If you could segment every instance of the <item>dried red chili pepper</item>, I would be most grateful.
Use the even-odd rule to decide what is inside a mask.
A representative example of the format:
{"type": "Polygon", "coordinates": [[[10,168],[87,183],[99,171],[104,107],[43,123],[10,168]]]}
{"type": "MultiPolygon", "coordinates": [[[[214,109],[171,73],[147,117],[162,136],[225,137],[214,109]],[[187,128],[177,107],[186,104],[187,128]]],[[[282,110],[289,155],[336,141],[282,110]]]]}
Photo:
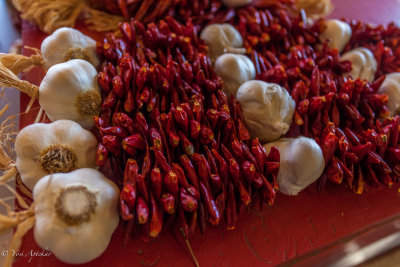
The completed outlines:
{"type": "Polygon", "coordinates": [[[214,134],[212,130],[206,126],[204,125],[201,126],[200,135],[200,143],[204,145],[210,144],[211,143],[214,141],[214,134]]]}
{"type": "Polygon", "coordinates": [[[173,171],[169,171],[164,177],[164,183],[166,190],[176,197],[178,195],[179,191],[178,178],[177,174],[173,171]]]}
{"type": "Polygon", "coordinates": [[[112,85],[110,76],[107,73],[103,72],[99,72],[98,75],[98,80],[101,90],[106,94],[107,94],[111,91],[112,85]]]}
{"type": "Polygon", "coordinates": [[[183,209],[188,212],[192,212],[196,211],[198,207],[198,203],[196,199],[189,194],[185,189],[181,187],[180,190],[180,203],[183,209]]]}
{"type": "Polygon", "coordinates": [[[136,212],[139,224],[144,224],[147,222],[149,215],[149,210],[148,206],[145,201],[141,196],[138,196],[137,201],[136,208],[136,212]]]}
{"type": "Polygon", "coordinates": [[[130,184],[125,184],[121,191],[120,196],[121,200],[123,200],[127,205],[129,209],[129,210],[133,210],[135,208],[136,200],[136,191],[134,187],[130,184]]]}
{"type": "Polygon", "coordinates": [[[149,200],[149,194],[145,179],[145,176],[141,174],[137,174],[135,178],[137,187],[139,192],[146,201],[147,203],[149,200]]]}
{"type": "Polygon", "coordinates": [[[120,76],[114,76],[112,80],[112,88],[113,92],[117,97],[122,98],[124,95],[124,85],[122,80],[120,76]]]}
{"type": "Polygon", "coordinates": [[[157,163],[161,168],[163,172],[167,173],[171,171],[172,171],[172,169],[170,165],[168,163],[166,159],[162,153],[158,150],[156,150],[152,149],[154,153],[156,160],[157,163]]]}
{"type": "Polygon", "coordinates": [[[175,212],[175,200],[174,196],[169,193],[164,193],[161,197],[161,204],[164,212],[168,213],[169,214],[174,214],[175,212]]]}
{"type": "Polygon", "coordinates": [[[211,173],[211,171],[207,161],[203,155],[202,154],[194,153],[191,157],[192,162],[195,162],[197,168],[198,178],[199,176],[201,182],[208,188],[210,188],[210,184],[209,181],[211,173]]]}
{"type": "Polygon", "coordinates": [[[194,147],[193,145],[186,136],[183,132],[179,131],[178,130],[178,135],[179,135],[184,153],[190,156],[194,153],[194,147]]]}
{"type": "Polygon", "coordinates": [[[109,151],[115,155],[118,156],[121,154],[121,144],[119,139],[118,138],[118,137],[110,135],[106,135],[102,137],[102,143],[106,148],[109,151]]]}
{"type": "Polygon", "coordinates": [[[123,220],[127,221],[132,220],[133,220],[134,216],[132,212],[130,210],[128,206],[124,200],[120,199],[119,202],[119,212],[123,220]]]}
{"type": "Polygon", "coordinates": [[[162,178],[160,169],[156,167],[154,167],[151,172],[151,176],[152,188],[153,191],[152,191],[156,199],[160,200],[162,191],[162,178]]]}
{"type": "Polygon", "coordinates": [[[157,150],[162,151],[162,145],[161,136],[158,131],[158,130],[152,127],[151,127],[149,131],[150,140],[152,144],[152,147],[157,150]]]}
{"type": "Polygon", "coordinates": [[[99,143],[96,150],[96,165],[100,167],[103,166],[104,166],[108,159],[108,151],[106,147],[101,143],[99,143]]]}
{"type": "Polygon", "coordinates": [[[122,140],[122,148],[129,153],[129,149],[134,148],[134,149],[138,149],[144,151],[146,148],[146,143],[143,137],[139,134],[136,134],[129,136],[122,140]]]}
{"type": "Polygon", "coordinates": [[[191,183],[196,189],[197,190],[199,190],[199,179],[197,175],[197,173],[193,165],[187,155],[184,154],[180,156],[180,164],[185,170],[187,174],[187,176],[191,183]]]}
{"type": "Polygon", "coordinates": [[[134,120],[124,113],[115,113],[113,116],[113,123],[115,123],[115,125],[122,127],[128,131],[128,133],[132,135],[134,133],[134,129],[133,125],[134,125],[133,121],[134,120]]]}
{"type": "Polygon", "coordinates": [[[128,183],[133,185],[136,186],[136,176],[138,175],[139,169],[138,165],[136,160],[129,158],[131,159],[128,159],[125,166],[123,182],[124,185],[128,183]]]}
{"type": "Polygon", "coordinates": [[[266,155],[260,143],[259,142],[258,138],[254,138],[252,142],[251,151],[252,154],[255,158],[258,164],[258,166],[260,170],[264,170],[264,163],[266,156],[266,155]]]}
{"type": "Polygon", "coordinates": [[[123,128],[116,126],[113,126],[109,127],[100,127],[100,133],[103,135],[113,135],[118,137],[122,139],[126,138],[128,135],[128,134],[123,128]]]}
{"type": "Polygon", "coordinates": [[[200,190],[202,197],[205,202],[206,207],[209,217],[208,216],[208,221],[213,225],[218,225],[221,217],[220,213],[217,207],[215,202],[212,197],[212,196],[208,190],[202,182],[200,182],[200,190]]]}
{"type": "Polygon", "coordinates": [[[172,167],[178,178],[179,184],[181,186],[184,188],[188,188],[189,186],[188,182],[187,181],[185,173],[183,169],[179,164],[174,163],[173,162],[172,167]]]}
{"type": "Polygon", "coordinates": [[[163,224],[163,218],[162,213],[158,205],[158,204],[152,194],[151,195],[151,212],[150,231],[150,236],[154,238],[156,238],[161,232],[163,224]]]}

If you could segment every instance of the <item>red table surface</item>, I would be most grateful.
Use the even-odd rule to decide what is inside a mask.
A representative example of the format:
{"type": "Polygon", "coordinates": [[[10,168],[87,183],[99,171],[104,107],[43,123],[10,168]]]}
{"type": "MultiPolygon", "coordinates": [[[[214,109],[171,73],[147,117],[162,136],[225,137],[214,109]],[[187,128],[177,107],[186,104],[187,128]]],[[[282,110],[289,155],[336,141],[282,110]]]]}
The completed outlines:
{"type": "MultiPolygon", "coordinates": [[[[257,208],[240,216],[237,228],[228,232],[224,224],[217,227],[209,227],[203,236],[198,230],[190,240],[192,248],[201,266],[271,266],[282,263],[301,255],[321,248],[351,235],[361,229],[389,217],[400,213],[400,201],[398,187],[376,189],[370,188],[362,195],[356,195],[346,187],[328,184],[323,193],[318,192],[315,183],[295,197],[290,197],[278,194],[274,206],[264,206],[261,211],[257,208]]],[[[115,232],[108,248],[100,257],[82,266],[192,266],[193,264],[182,237],[178,231],[169,231],[164,233],[156,240],[144,242],[137,237],[131,238],[123,247],[124,226],[122,222],[115,232]]],[[[339,18],[343,17],[359,19],[374,23],[387,23],[392,20],[399,20],[400,2],[395,0],[333,0],[336,8],[330,17],[339,18]]],[[[34,242],[32,230],[24,238],[20,251],[25,255],[16,258],[14,266],[68,266],[52,256],[28,256],[31,251],[42,251],[34,242]]],[[[23,40],[25,45],[39,47],[45,35],[26,21],[23,26],[23,40]]],[[[44,74],[42,70],[34,69],[25,78],[38,85],[44,74]]],[[[23,115],[21,119],[21,127],[32,122],[34,115],[23,115]]],[[[24,95],[21,99],[21,106],[27,103],[28,99],[24,95]]]]}

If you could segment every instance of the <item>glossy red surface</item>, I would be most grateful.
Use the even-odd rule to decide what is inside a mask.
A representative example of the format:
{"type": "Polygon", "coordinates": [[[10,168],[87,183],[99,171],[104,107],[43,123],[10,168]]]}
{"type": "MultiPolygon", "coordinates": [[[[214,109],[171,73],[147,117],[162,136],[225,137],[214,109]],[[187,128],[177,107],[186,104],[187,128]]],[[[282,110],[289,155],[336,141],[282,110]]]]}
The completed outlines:
{"type": "MultiPolygon", "coordinates": [[[[295,197],[290,197],[279,194],[274,205],[270,207],[264,206],[261,211],[256,207],[251,211],[240,216],[238,226],[235,230],[227,231],[224,224],[217,227],[209,227],[203,237],[198,230],[190,241],[193,250],[201,266],[272,266],[317,249],[348,236],[360,229],[395,214],[400,213],[400,199],[397,187],[376,189],[370,188],[362,195],[356,195],[344,186],[328,185],[322,194],[318,192],[315,183],[295,197]]],[[[120,224],[106,252],[100,257],[84,266],[192,266],[193,264],[182,236],[177,229],[164,232],[156,241],[144,242],[136,236],[130,238],[124,247],[123,242],[124,225],[120,224]]],[[[390,20],[399,20],[400,2],[393,0],[353,0],[349,1],[335,0],[336,8],[332,16],[339,18],[343,16],[351,18],[362,19],[375,23],[386,23],[390,20]]],[[[42,251],[34,242],[32,231],[24,239],[20,251],[25,254],[17,258],[14,265],[18,267],[27,266],[68,266],[52,256],[36,256],[30,257],[30,252],[42,251]]],[[[23,29],[23,38],[26,45],[37,47],[45,36],[38,31],[36,27],[25,22],[23,29]]],[[[38,84],[43,76],[43,72],[35,70],[27,75],[27,79],[38,84]]],[[[33,116],[26,115],[21,118],[21,126],[32,122],[33,116]]],[[[27,99],[23,96],[20,104],[27,104],[27,99]]]]}

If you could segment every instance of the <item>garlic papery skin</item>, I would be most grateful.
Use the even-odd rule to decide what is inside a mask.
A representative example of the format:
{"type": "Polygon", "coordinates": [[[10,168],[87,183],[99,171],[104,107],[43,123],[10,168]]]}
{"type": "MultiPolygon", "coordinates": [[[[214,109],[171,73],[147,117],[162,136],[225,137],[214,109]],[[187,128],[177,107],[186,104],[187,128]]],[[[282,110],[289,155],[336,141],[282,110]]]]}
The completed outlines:
{"type": "Polygon", "coordinates": [[[352,64],[352,69],[350,74],[353,79],[357,79],[366,80],[370,82],[374,80],[375,73],[377,70],[377,63],[375,58],[372,52],[368,49],[363,47],[358,48],[354,49],[347,52],[342,55],[340,61],[350,61],[352,64]]]}
{"type": "Polygon", "coordinates": [[[236,96],[242,107],[244,118],[252,138],[258,137],[261,142],[266,142],[275,140],[288,131],[292,121],[295,109],[295,102],[289,94],[286,89],[277,84],[263,82],[265,81],[252,80],[241,85],[238,90],[236,96]]]}
{"type": "Polygon", "coordinates": [[[350,41],[352,35],[352,31],[350,25],[345,22],[335,19],[329,19],[331,20],[326,20],[323,25],[324,29],[320,35],[319,38],[321,42],[326,42],[324,41],[328,40],[328,44],[330,48],[335,48],[340,52],[338,53],[342,52],[347,43],[350,41]]]}
{"type": "Polygon", "coordinates": [[[228,53],[229,54],[224,54],[218,57],[215,63],[214,67],[217,75],[223,79],[223,91],[229,95],[233,94],[235,96],[238,89],[240,85],[247,81],[255,79],[256,74],[255,67],[253,63],[247,56],[228,53]]]}
{"type": "Polygon", "coordinates": [[[118,205],[119,191],[115,184],[109,180],[102,174],[95,169],[84,168],[68,173],[60,173],[48,175],[42,178],[33,189],[34,209],[36,221],[34,228],[34,236],[35,240],[40,247],[48,249],[59,259],[64,262],[72,264],[78,264],[90,261],[101,255],[107,247],[110,241],[111,237],[119,222],[118,205]]]}
{"type": "Polygon", "coordinates": [[[69,172],[79,168],[96,168],[95,155],[97,141],[94,135],[75,122],[67,120],[59,120],[49,124],[41,123],[32,124],[22,129],[18,134],[15,141],[16,163],[22,181],[31,191],[35,185],[42,177],[51,173],[62,172],[69,172]]]}
{"type": "Polygon", "coordinates": [[[83,60],[75,59],[67,62],[58,64],[51,67],[42,81],[39,88],[39,103],[51,121],[63,119],[72,120],[79,123],[83,127],[90,130],[94,124],[93,116],[98,116],[101,106],[101,98],[100,91],[97,80],[97,72],[93,65],[83,60]]]}
{"type": "Polygon", "coordinates": [[[325,164],[323,155],[321,149],[314,139],[304,137],[299,137],[295,138],[283,138],[271,143],[267,143],[264,148],[268,154],[272,146],[276,146],[278,148],[280,155],[280,166],[277,179],[279,184],[279,190],[283,193],[289,195],[297,195],[302,190],[315,181],[320,177],[324,169],[325,164]]]}
{"type": "Polygon", "coordinates": [[[333,8],[334,8],[331,2],[331,0],[296,0],[295,3],[297,10],[303,9],[308,17],[312,19],[312,20],[316,20],[325,17],[332,12],[333,8]]]}
{"type": "Polygon", "coordinates": [[[66,27],[62,27],[53,32],[53,33],[44,39],[41,45],[41,52],[43,57],[44,63],[44,67],[46,70],[52,66],[56,64],[62,63],[68,61],[72,59],[80,59],[85,60],[89,62],[96,68],[99,66],[100,62],[96,52],[96,41],[75,29],[66,27]]]}
{"type": "Polygon", "coordinates": [[[378,93],[382,94],[386,94],[388,97],[388,101],[387,106],[389,111],[389,115],[392,116],[399,115],[400,113],[400,72],[395,72],[397,73],[393,73],[387,74],[385,79],[378,91],[378,93]]]}
{"type": "Polygon", "coordinates": [[[241,35],[232,25],[228,24],[210,24],[204,28],[199,37],[208,44],[209,48],[208,55],[213,62],[222,54],[227,53],[243,54],[247,51],[243,47],[243,40],[241,35]]]}
{"type": "Polygon", "coordinates": [[[228,7],[239,7],[247,5],[252,3],[253,0],[221,0],[224,5],[228,7]]]}

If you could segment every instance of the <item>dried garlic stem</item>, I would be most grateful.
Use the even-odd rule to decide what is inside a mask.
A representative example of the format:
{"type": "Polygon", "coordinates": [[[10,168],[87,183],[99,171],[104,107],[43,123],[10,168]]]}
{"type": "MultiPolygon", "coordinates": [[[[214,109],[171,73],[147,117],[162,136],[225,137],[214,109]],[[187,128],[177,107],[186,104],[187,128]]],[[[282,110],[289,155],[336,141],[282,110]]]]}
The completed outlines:
{"type": "Polygon", "coordinates": [[[35,52],[37,53],[30,56],[26,56],[18,54],[0,54],[0,62],[3,66],[11,71],[15,74],[17,75],[23,71],[27,71],[34,66],[43,66],[44,62],[42,57],[39,51],[36,48],[35,52]]]}
{"type": "MultiPolygon", "coordinates": [[[[28,218],[24,221],[19,224],[16,231],[13,236],[9,249],[9,251],[16,251],[20,248],[22,241],[23,236],[34,226],[35,222],[35,217],[33,216],[28,218]]],[[[5,259],[4,266],[5,267],[11,267],[15,254],[13,253],[8,253],[8,254],[5,259]]]]}
{"type": "Polygon", "coordinates": [[[21,16],[24,19],[28,20],[37,24],[41,30],[47,33],[51,33],[57,29],[61,27],[73,27],[75,24],[75,22],[85,5],[85,1],[79,0],[71,0],[67,1],[63,0],[12,0],[13,4],[16,9],[22,13],[21,16]]]}
{"type": "Polygon", "coordinates": [[[89,29],[96,31],[101,32],[115,31],[118,30],[118,23],[123,21],[125,20],[124,18],[120,16],[114,15],[104,12],[87,7],[85,7],[85,11],[86,15],[85,22],[88,25],[89,29]]]}
{"type": "Polygon", "coordinates": [[[87,4],[87,1],[77,0],[71,0],[67,1],[63,0],[12,0],[13,3],[16,9],[22,13],[21,17],[37,24],[41,30],[47,33],[51,33],[61,27],[74,27],[77,17],[83,12],[85,16],[85,22],[89,25],[89,29],[97,31],[113,31],[117,30],[118,23],[124,20],[124,18],[120,16],[114,15],[90,8],[87,4]]]}
{"type": "MultiPolygon", "coordinates": [[[[20,206],[26,210],[16,212],[12,210],[12,209],[9,205],[5,203],[4,199],[0,199],[0,204],[6,207],[7,211],[7,214],[0,214],[0,234],[10,229],[17,227],[17,228],[13,236],[9,247],[9,251],[17,251],[21,245],[23,236],[33,227],[35,223],[34,210],[34,204],[29,206],[17,192],[6,183],[0,183],[0,187],[2,185],[6,187],[9,191],[13,193],[18,202],[20,206]]],[[[15,255],[14,253],[9,253],[6,257],[4,262],[4,266],[11,266],[15,255]]]]}
{"type": "Polygon", "coordinates": [[[39,91],[39,87],[26,81],[22,80],[19,79],[11,70],[7,68],[2,64],[0,62],[0,87],[13,87],[19,90],[24,93],[28,94],[31,98],[31,100],[28,105],[26,112],[28,112],[36,99],[38,97],[39,91]]]}
{"type": "Polygon", "coordinates": [[[6,104],[0,111],[0,116],[1,118],[8,109],[9,107],[9,104],[6,104]]]}

